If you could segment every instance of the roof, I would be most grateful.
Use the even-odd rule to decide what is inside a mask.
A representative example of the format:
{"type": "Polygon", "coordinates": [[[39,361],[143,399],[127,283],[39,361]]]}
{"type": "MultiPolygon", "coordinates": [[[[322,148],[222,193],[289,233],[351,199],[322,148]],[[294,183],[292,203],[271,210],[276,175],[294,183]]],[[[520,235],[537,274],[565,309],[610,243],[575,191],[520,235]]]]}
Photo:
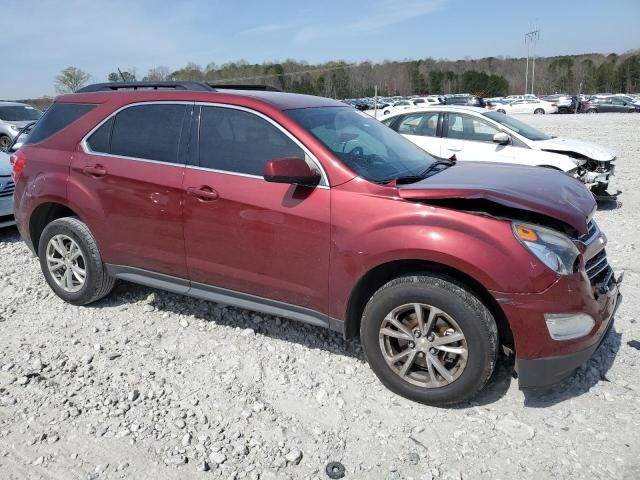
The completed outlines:
{"type": "Polygon", "coordinates": [[[125,102],[164,101],[186,101],[231,103],[234,97],[238,97],[258,100],[279,110],[320,107],[348,107],[344,103],[332,99],[309,95],[269,91],[239,90],[218,88],[211,91],[174,90],[130,90],[86,92],[64,95],[57,98],[55,102],[70,103],[94,103],[98,104],[105,103],[116,97],[125,102]]]}
{"type": "Polygon", "coordinates": [[[409,110],[405,110],[385,116],[385,118],[390,118],[396,116],[418,112],[442,111],[461,112],[472,112],[482,114],[492,111],[480,107],[460,105],[441,105],[431,105],[417,108],[409,110]]]}
{"type": "Polygon", "coordinates": [[[0,106],[28,106],[27,104],[20,102],[4,101],[0,101],[0,106]]]}

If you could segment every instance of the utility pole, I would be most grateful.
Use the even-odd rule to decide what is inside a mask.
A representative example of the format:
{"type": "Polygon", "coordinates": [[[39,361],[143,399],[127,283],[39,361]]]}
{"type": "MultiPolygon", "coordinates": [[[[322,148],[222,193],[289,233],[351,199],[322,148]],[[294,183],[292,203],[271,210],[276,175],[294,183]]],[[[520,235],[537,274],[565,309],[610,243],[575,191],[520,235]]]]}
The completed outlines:
{"type": "Polygon", "coordinates": [[[376,84],[374,87],[374,118],[378,119],[377,118],[378,104],[378,88],[376,84]]]}
{"type": "MultiPolygon", "coordinates": [[[[533,44],[533,53],[532,70],[531,93],[532,95],[534,92],[535,70],[536,50],[537,41],[540,39],[540,30],[536,29],[526,33],[525,36],[525,42],[527,45],[527,68],[526,79],[528,76],[528,67],[530,52],[530,45],[533,44]]],[[[528,82],[526,82],[525,89],[525,95],[528,86],[528,82]]]]}

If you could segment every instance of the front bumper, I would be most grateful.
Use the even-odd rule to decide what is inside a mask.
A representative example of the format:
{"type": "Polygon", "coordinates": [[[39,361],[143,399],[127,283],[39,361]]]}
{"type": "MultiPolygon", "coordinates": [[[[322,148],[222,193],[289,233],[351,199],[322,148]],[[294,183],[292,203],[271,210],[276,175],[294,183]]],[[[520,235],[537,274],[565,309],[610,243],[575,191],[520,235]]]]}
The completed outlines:
{"type": "Polygon", "coordinates": [[[5,196],[0,196],[0,228],[16,224],[13,215],[13,195],[7,195],[5,196]]]}
{"type": "Polygon", "coordinates": [[[613,322],[613,318],[622,298],[619,289],[620,281],[613,278],[613,273],[608,266],[596,279],[590,279],[584,270],[575,274],[560,277],[557,282],[540,294],[508,294],[492,292],[506,316],[512,331],[516,355],[516,369],[518,373],[520,387],[545,386],[556,383],[572,374],[574,370],[591,357],[603,340],[613,322]],[[544,313],[574,313],[577,312],[588,313],[596,323],[588,335],[570,340],[557,341],[551,338],[544,317],[544,313]],[[601,280],[603,276],[607,278],[605,282],[601,280]]]}
{"type": "Polygon", "coordinates": [[[529,360],[525,359],[516,359],[516,367],[520,388],[549,386],[558,383],[572,375],[576,369],[588,361],[598,349],[603,342],[613,325],[615,312],[620,304],[622,297],[618,292],[614,313],[605,324],[604,334],[600,335],[598,342],[587,348],[570,354],[529,360]]]}

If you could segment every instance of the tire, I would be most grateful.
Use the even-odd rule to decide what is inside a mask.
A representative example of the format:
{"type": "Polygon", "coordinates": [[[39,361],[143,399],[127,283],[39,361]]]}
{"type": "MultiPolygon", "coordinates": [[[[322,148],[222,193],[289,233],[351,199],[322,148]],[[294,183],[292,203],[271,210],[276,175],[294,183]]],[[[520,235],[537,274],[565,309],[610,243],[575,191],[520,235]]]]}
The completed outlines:
{"type": "Polygon", "coordinates": [[[504,114],[506,114],[506,111],[503,109],[498,109],[497,112],[504,114]]]}
{"type": "Polygon", "coordinates": [[[384,113],[382,114],[386,115],[390,114],[390,111],[386,110],[382,112],[384,113]]]}
{"type": "Polygon", "coordinates": [[[75,217],[66,217],[55,220],[47,225],[43,231],[39,241],[38,250],[41,268],[47,282],[54,292],[61,298],[67,302],[78,306],[90,304],[108,295],[114,286],[115,279],[109,275],[103,262],[96,242],[87,225],[75,217]],[[70,264],[66,262],[75,262],[69,278],[65,277],[70,264]],[[80,282],[81,276],[77,275],[84,270],[84,281],[80,282]],[[68,258],[63,256],[61,252],[67,252],[68,258]],[[76,253],[78,258],[73,259],[76,253]],[[77,248],[73,247],[74,241],[77,248]],[[62,274],[62,278],[57,277],[62,274]]]}
{"type": "Polygon", "coordinates": [[[481,390],[492,375],[498,352],[498,333],[496,323],[486,306],[464,286],[451,277],[437,275],[418,274],[396,278],[384,285],[371,297],[364,310],[360,331],[361,340],[367,361],[376,375],[385,386],[397,394],[420,403],[435,406],[445,406],[464,402],[472,398],[481,390]],[[416,313],[398,317],[406,330],[412,328],[415,343],[387,335],[390,330],[405,335],[389,323],[389,319],[404,308],[420,304],[424,319],[423,326],[428,324],[428,317],[433,309],[436,313],[433,334],[440,333],[435,339],[462,333],[464,341],[443,343],[459,343],[453,347],[466,352],[466,359],[458,355],[437,350],[428,341],[434,341],[428,330],[422,339],[415,337],[418,323],[416,313]],[[427,359],[439,358],[440,366],[447,366],[446,355],[451,355],[456,358],[453,369],[447,370],[451,377],[450,383],[443,382],[444,378],[433,362],[429,372],[427,359]],[[410,355],[400,364],[386,359],[403,352],[401,342],[405,342],[406,350],[424,349],[410,355]],[[408,368],[409,376],[403,376],[393,368],[402,370],[410,358],[412,362],[408,368]]]}
{"type": "Polygon", "coordinates": [[[595,109],[588,109],[586,113],[590,114],[594,114],[599,112],[595,109]]]}
{"type": "Polygon", "coordinates": [[[5,135],[0,135],[0,151],[6,151],[6,150],[9,146],[11,142],[11,138],[9,136],[5,135]]]}
{"type": "Polygon", "coordinates": [[[533,113],[536,114],[545,114],[545,110],[540,108],[536,109],[535,109],[533,113]]]}

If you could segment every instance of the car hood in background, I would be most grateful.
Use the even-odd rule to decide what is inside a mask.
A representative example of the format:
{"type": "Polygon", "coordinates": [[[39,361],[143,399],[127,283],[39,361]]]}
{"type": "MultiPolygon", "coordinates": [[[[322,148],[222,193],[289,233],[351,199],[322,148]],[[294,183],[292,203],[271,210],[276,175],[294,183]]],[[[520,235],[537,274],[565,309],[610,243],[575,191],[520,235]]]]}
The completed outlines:
{"type": "Polygon", "coordinates": [[[591,142],[561,137],[545,140],[541,140],[532,142],[535,147],[544,150],[559,152],[574,152],[594,160],[601,161],[609,161],[616,158],[616,153],[606,148],[591,142]]]}
{"type": "Polygon", "coordinates": [[[0,176],[7,176],[11,175],[12,169],[12,167],[9,160],[10,156],[4,152],[0,152],[0,176]]]}
{"type": "Polygon", "coordinates": [[[554,170],[536,167],[500,164],[485,162],[462,162],[418,182],[398,186],[398,193],[400,197],[411,200],[478,199],[488,200],[506,207],[532,211],[564,222],[583,234],[587,233],[587,223],[596,205],[593,196],[580,182],[569,176],[554,170]]]}

